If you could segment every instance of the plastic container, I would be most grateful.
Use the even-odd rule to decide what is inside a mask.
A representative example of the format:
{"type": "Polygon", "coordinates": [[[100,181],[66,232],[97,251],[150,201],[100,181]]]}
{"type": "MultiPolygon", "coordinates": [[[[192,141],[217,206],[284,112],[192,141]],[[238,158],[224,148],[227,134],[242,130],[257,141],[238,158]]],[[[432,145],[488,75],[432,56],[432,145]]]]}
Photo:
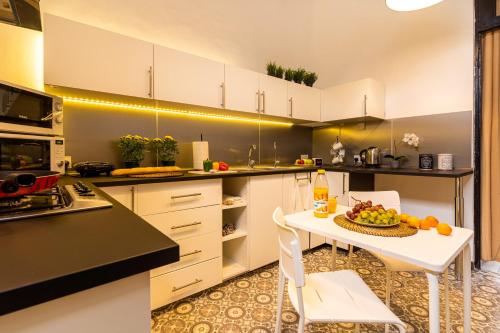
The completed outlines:
{"type": "Polygon", "coordinates": [[[314,186],[314,198],[313,202],[314,216],[320,218],[327,218],[329,213],[328,204],[328,182],[326,177],[325,170],[319,168],[317,175],[314,186]]]}

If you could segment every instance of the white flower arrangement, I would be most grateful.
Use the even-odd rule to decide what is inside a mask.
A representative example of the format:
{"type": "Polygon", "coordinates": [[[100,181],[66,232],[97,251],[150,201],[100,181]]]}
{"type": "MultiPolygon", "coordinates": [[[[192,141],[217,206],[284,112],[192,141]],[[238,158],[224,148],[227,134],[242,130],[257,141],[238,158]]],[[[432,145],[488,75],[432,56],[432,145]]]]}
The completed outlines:
{"type": "Polygon", "coordinates": [[[402,141],[411,147],[416,149],[418,150],[420,139],[415,133],[405,133],[403,137],[402,141]]]}

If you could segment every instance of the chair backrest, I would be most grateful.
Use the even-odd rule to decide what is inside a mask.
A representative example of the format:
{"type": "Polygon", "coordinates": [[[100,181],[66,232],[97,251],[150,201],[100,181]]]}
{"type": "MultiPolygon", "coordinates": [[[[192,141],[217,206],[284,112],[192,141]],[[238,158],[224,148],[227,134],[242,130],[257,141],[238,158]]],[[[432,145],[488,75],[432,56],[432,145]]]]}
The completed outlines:
{"type": "Polygon", "coordinates": [[[349,191],[349,206],[353,207],[356,203],[356,200],[366,201],[371,200],[374,205],[378,204],[382,204],[385,209],[393,208],[399,213],[401,213],[401,207],[399,193],[396,191],[365,191],[361,192],[355,191],[349,191]]]}
{"type": "Polygon", "coordinates": [[[302,261],[302,251],[299,237],[296,231],[286,225],[285,219],[281,208],[277,207],[273,214],[273,219],[278,228],[278,239],[280,251],[279,265],[280,269],[287,279],[293,280],[296,287],[303,287],[305,283],[304,267],[302,261]]]}

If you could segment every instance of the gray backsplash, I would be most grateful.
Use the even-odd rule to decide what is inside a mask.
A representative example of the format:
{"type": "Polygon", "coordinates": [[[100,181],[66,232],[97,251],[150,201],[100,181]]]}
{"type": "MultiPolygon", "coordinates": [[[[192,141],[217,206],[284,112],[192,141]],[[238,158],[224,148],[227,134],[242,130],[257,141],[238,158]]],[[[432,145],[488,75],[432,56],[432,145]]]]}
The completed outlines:
{"type": "MultiPolygon", "coordinates": [[[[234,165],[247,165],[249,147],[253,144],[258,145],[258,151],[254,153],[253,159],[262,163],[272,163],[274,159],[273,141],[277,142],[278,158],[282,164],[291,164],[302,154],[312,154],[312,128],[294,126],[290,127],[233,121],[188,117],[163,113],[114,109],[70,103],[65,103],[64,134],[66,141],[66,155],[72,156],[73,162],[92,160],[109,161],[120,167],[122,163],[117,146],[117,139],[124,134],[137,134],[148,137],[171,135],[179,141],[180,152],[177,158],[177,165],[184,167],[192,167],[192,141],[199,141],[201,133],[204,141],[208,141],[210,158],[214,160],[223,160],[234,165]]],[[[197,110],[203,109],[188,105],[175,104],[81,90],[58,87],[47,87],[47,91],[59,95],[74,96],[147,105],[197,110]]],[[[156,155],[148,152],[141,166],[156,165],[156,155]]],[[[207,109],[209,113],[215,109],[207,109]]],[[[214,110],[220,112],[224,110],[214,110]]]]}
{"type": "MultiPolygon", "coordinates": [[[[338,134],[346,149],[346,164],[353,165],[353,155],[370,146],[375,146],[390,151],[392,140],[401,141],[403,134],[408,132],[417,134],[421,140],[419,152],[400,144],[397,152],[410,157],[404,165],[408,167],[418,167],[418,152],[431,154],[446,153],[454,154],[454,164],[455,168],[466,167],[471,167],[472,111],[466,111],[452,113],[422,116],[402,118],[391,120],[369,122],[365,124],[361,123],[349,123],[314,129],[313,134],[313,156],[323,158],[327,163],[331,162],[330,149],[338,134]]],[[[435,168],[437,165],[437,159],[435,155],[435,168]]]]}
{"type": "MultiPolygon", "coordinates": [[[[277,143],[277,157],[281,164],[290,164],[303,153],[316,157],[322,157],[326,163],[331,163],[330,148],[338,135],[346,148],[346,164],[352,165],[353,155],[370,146],[374,146],[391,151],[391,140],[395,139],[399,142],[405,132],[414,132],[422,139],[420,153],[453,153],[455,158],[455,167],[471,167],[472,114],[470,111],[395,119],[362,123],[348,123],[313,129],[296,125],[291,127],[198,118],[193,118],[161,113],[113,109],[69,103],[65,105],[64,134],[66,141],[66,154],[71,155],[74,162],[89,160],[98,160],[109,161],[119,166],[122,162],[116,145],[119,137],[126,134],[137,134],[149,137],[171,135],[179,141],[180,153],[177,158],[177,164],[183,167],[192,167],[192,141],[198,141],[202,132],[204,140],[209,142],[211,160],[223,160],[234,165],[245,165],[248,159],[248,149],[251,144],[257,144],[259,148],[252,158],[266,165],[274,162],[273,141],[277,143]]],[[[155,106],[173,107],[214,112],[214,110],[187,105],[169,103],[60,87],[47,87],[48,91],[56,94],[126,102],[155,106]]],[[[404,146],[399,146],[399,153],[410,157],[405,166],[418,167],[418,152],[404,146]]],[[[142,166],[156,165],[156,156],[148,152],[142,166]]],[[[224,110],[215,110],[220,113],[224,110]]]]}

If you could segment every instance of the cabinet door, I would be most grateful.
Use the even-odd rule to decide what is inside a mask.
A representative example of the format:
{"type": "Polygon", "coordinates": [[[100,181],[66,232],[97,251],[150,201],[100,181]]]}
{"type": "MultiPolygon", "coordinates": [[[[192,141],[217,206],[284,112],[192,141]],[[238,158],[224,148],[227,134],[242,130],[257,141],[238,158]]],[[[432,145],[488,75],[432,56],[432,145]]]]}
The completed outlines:
{"type": "Polygon", "coordinates": [[[321,93],[319,89],[297,84],[292,82],[288,82],[288,106],[289,114],[292,118],[296,119],[314,121],[320,121],[321,103],[321,93]]]}
{"type": "Polygon", "coordinates": [[[260,107],[259,84],[259,73],[258,73],[231,65],[225,65],[225,105],[226,109],[255,113],[259,113],[260,107]]]}
{"type": "MultiPolygon", "coordinates": [[[[284,174],[283,177],[283,206],[282,206],[284,214],[289,214],[305,210],[304,204],[308,204],[308,191],[310,188],[309,177],[309,173],[302,173],[298,174],[284,174]]],[[[301,230],[297,230],[300,238],[302,250],[309,249],[309,233],[301,230]]]]}
{"type": "Polygon", "coordinates": [[[286,117],[288,116],[287,111],[287,81],[264,74],[260,74],[260,79],[259,83],[261,94],[261,111],[263,114],[275,116],[286,117]]]}
{"type": "Polygon", "coordinates": [[[322,93],[321,108],[322,121],[331,121],[358,118],[368,116],[383,119],[385,116],[385,90],[383,84],[373,79],[364,79],[324,89],[322,93]]]}
{"type": "Polygon", "coordinates": [[[150,74],[153,64],[153,45],[146,42],[51,15],[45,14],[44,19],[45,83],[62,86],[140,97],[151,97],[150,74]]]}
{"type": "Polygon", "coordinates": [[[218,108],[222,107],[223,99],[222,85],[224,81],[224,65],[220,63],[200,57],[161,46],[155,45],[154,48],[155,61],[154,80],[154,99],[218,108]]]}
{"type": "Polygon", "coordinates": [[[137,186],[115,186],[111,187],[102,187],[101,190],[130,210],[137,213],[136,209],[137,205],[136,206],[137,198],[137,186]]]}
{"type": "Polygon", "coordinates": [[[333,172],[329,171],[325,174],[327,174],[327,178],[329,187],[329,195],[337,196],[337,200],[338,204],[344,205],[348,206],[348,196],[349,188],[348,190],[349,175],[348,173],[338,172],[333,172]]]}
{"type": "Polygon", "coordinates": [[[249,198],[249,204],[247,208],[249,211],[248,229],[249,249],[250,270],[266,265],[279,259],[278,240],[278,232],[273,220],[272,215],[276,207],[281,207],[283,203],[282,189],[283,181],[282,175],[267,175],[263,176],[250,177],[249,198]]]}

